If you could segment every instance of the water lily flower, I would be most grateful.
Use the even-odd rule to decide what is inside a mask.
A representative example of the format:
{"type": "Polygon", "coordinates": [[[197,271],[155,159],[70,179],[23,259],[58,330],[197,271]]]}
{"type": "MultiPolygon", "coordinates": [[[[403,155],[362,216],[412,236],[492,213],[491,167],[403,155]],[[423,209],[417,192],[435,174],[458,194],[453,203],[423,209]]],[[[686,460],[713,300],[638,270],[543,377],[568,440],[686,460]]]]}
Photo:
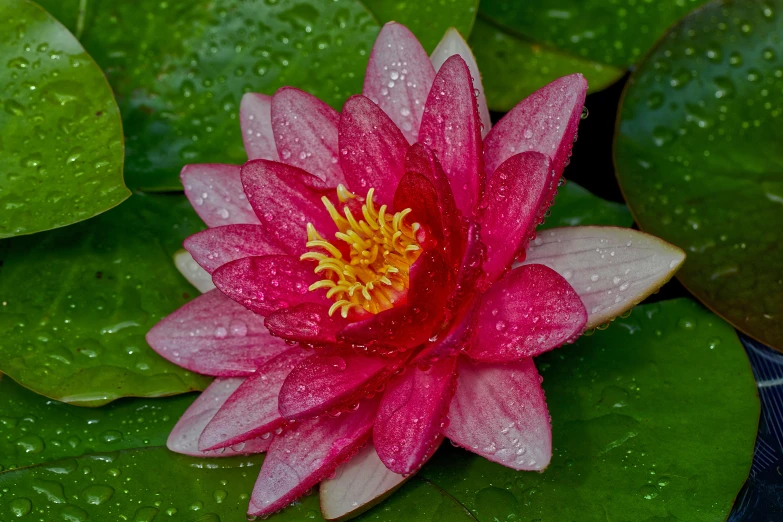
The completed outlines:
{"type": "Polygon", "coordinates": [[[557,190],[577,132],[588,84],[579,73],[561,78],[529,96],[492,127],[478,70],[468,46],[456,31],[450,30],[430,58],[407,28],[391,22],[381,30],[369,60],[362,94],[348,98],[340,113],[302,90],[286,87],[271,96],[246,94],[241,105],[241,124],[249,161],[243,165],[188,165],[181,172],[186,194],[209,228],[186,239],[185,249],[212,279],[199,280],[206,292],[160,322],[147,336],[149,344],[164,357],[185,368],[217,377],[178,422],[167,443],[173,451],[206,457],[267,451],[250,503],[249,515],[266,515],[281,509],[321,482],[322,513],[329,519],[352,516],[395,489],[428,460],[444,439],[516,470],[544,470],[552,454],[550,420],[534,358],[625,312],[667,281],[685,258],[681,250],[642,232],[608,227],[572,227],[535,234],[557,190]]]}

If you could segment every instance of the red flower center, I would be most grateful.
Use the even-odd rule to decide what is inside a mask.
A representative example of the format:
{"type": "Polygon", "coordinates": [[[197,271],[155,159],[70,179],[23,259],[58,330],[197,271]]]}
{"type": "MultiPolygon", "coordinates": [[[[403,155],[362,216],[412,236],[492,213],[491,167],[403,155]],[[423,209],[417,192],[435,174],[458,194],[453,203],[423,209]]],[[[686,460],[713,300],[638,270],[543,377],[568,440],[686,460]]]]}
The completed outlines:
{"type": "Polygon", "coordinates": [[[410,267],[422,253],[416,235],[420,227],[418,223],[407,224],[404,219],[411,212],[409,208],[390,215],[385,204],[376,210],[373,200],[374,188],[369,190],[363,202],[340,184],[337,189],[337,196],[340,203],[344,204],[342,215],[325,195],[322,200],[338,229],[335,237],[342,242],[336,245],[323,238],[311,223],[307,224],[308,240],[306,245],[311,251],[302,255],[301,260],[308,259],[317,261],[315,272],[326,277],[311,285],[309,291],[327,289],[327,297],[336,300],[328,312],[331,317],[338,309],[345,319],[352,308],[375,314],[389,309],[408,295],[410,267]],[[352,205],[359,216],[358,221],[352,211],[352,205]]]}

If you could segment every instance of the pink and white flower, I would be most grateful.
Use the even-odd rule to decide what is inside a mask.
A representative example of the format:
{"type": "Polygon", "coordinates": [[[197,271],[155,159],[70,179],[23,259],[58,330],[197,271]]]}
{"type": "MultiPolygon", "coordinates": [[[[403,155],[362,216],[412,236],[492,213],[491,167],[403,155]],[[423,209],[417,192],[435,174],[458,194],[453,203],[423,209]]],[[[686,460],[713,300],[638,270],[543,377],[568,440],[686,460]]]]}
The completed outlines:
{"type": "Polygon", "coordinates": [[[516,470],[544,470],[552,453],[549,413],[533,359],[628,310],[668,280],[685,258],[681,250],[642,232],[610,227],[575,227],[535,233],[555,195],[575,139],[588,84],[580,74],[562,77],[523,100],[492,128],[475,60],[463,39],[451,29],[430,58],[406,27],[391,22],[382,29],[369,60],[362,94],[349,98],[340,113],[303,91],[286,86],[271,96],[246,94],[241,104],[241,124],[249,161],[243,165],[188,165],[181,172],[186,194],[210,229],[187,238],[184,246],[202,269],[178,262],[206,292],[162,321],[147,334],[148,343],[164,357],[189,370],[217,377],[178,422],[167,443],[173,451],[204,457],[267,451],[248,509],[253,516],[279,511],[321,481],[321,505],[327,519],[350,516],[394,489],[426,462],[446,436],[455,444],[516,470]]]}

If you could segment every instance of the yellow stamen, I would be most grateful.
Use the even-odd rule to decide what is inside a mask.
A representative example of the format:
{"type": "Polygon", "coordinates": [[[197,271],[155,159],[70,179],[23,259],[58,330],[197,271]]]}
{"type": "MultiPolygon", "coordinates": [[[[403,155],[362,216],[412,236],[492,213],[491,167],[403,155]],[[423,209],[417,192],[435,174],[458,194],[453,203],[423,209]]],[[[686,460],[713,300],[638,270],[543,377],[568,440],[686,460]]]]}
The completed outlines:
{"type": "MultiPolygon", "coordinates": [[[[373,201],[374,189],[370,188],[362,206],[359,221],[347,205],[343,209],[342,216],[328,198],[323,197],[322,201],[338,229],[335,237],[349,246],[348,260],[335,245],[321,236],[312,224],[307,225],[307,246],[311,251],[304,254],[300,258],[317,262],[314,272],[327,276],[308,287],[312,291],[326,289],[328,298],[336,300],[329,310],[329,316],[338,311],[344,319],[352,309],[363,310],[375,314],[393,307],[395,301],[404,296],[409,286],[409,269],[422,251],[414,235],[419,228],[418,223],[408,224],[404,221],[412,209],[406,209],[389,217],[386,204],[376,209],[373,201]]],[[[337,197],[341,204],[357,197],[340,184],[337,188],[337,197]]]]}

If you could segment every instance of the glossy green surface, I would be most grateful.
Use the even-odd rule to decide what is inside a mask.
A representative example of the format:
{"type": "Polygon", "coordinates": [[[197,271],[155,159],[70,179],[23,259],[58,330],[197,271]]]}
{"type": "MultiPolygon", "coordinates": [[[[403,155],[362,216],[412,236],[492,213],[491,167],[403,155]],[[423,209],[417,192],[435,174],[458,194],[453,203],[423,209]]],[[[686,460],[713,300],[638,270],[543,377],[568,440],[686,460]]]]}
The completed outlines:
{"type": "MultiPolygon", "coordinates": [[[[182,190],[178,175],[184,163],[242,163],[246,160],[239,125],[239,103],[244,92],[272,93],[284,84],[302,88],[340,109],[347,96],[360,91],[370,50],[380,27],[359,0],[198,0],[184,1],[138,0],[132,1],[92,0],[84,15],[81,42],[105,71],[116,94],[125,125],[127,158],[126,178],[130,187],[151,190],[182,190]]],[[[42,0],[42,5],[54,8],[75,31],[78,24],[78,2],[68,0],[66,9],[59,0],[42,0]]]]}
{"type": "Polygon", "coordinates": [[[692,293],[742,331],[771,346],[783,350],[783,247],[780,241],[780,226],[783,221],[783,126],[780,121],[783,108],[783,1],[713,3],[687,18],[668,35],[633,75],[621,107],[615,155],[619,183],[641,229],[663,238],[686,250],[688,258],[677,276],[692,293]]]}
{"type": "Polygon", "coordinates": [[[553,204],[550,208],[550,215],[546,218],[545,222],[538,227],[538,231],[550,228],[589,225],[615,226],[628,228],[633,225],[633,220],[627,206],[606,200],[594,195],[576,183],[570,181],[559,187],[553,204]]]}
{"type": "Polygon", "coordinates": [[[0,370],[38,393],[70,403],[94,406],[125,396],[163,396],[202,388],[209,382],[205,377],[192,374],[164,360],[150,349],[144,339],[146,332],[163,317],[197,294],[171,263],[171,256],[186,236],[201,229],[203,225],[183,196],[136,196],[117,208],[83,223],[33,236],[16,238],[0,243],[0,307],[0,370]]]}
{"type": "Polygon", "coordinates": [[[629,67],[639,60],[667,30],[672,24],[692,10],[704,4],[706,0],[524,0],[482,0],[480,10],[482,15],[514,33],[535,42],[554,47],[574,56],[621,68],[629,67]]]}
{"type": "MultiPolygon", "coordinates": [[[[239,522],[247,520],[246,512],[250,494],[264,456],[200,459],[175,454],[162,447],[152,447],[87,455],[7,472],[0,474],[0,517],[20,517],[31,515],[34,519],[79,522],[88,520],[150,522],[157,520],[200,522],[239,522]]],[[[356,519],[360,521],[391,522],[407,521],[416,522],[468,522],[475,520],[455,499],[427,481],[413,478],[389,500],[356,519]]],[[[317,494],[312,494],[301,499],[285,510],[266,519],[279,522],[313,520],[322,521],[317,494]]]]}
{"type": "Polygon", "coordinates": [[[455,27],[466,40],[471,33],[478,9],[479,0],[364,0],[363,2],[381,23],[393,21],[403,24],[415,34],[427,52],[431,53],[449,27],[455,27]]]}
{"type": "Polygon", "coordinates": [[[123,182],[123,132],[117,104],[103,74],[79,43],[64,27],[37,5],[26,0],[0,0],[0,159],[0,238],[32,233],[68,225],[94,216],[120,203],[130,195],[123,182]]]}
{"type": "Polygon", "coordinates": [[[571,54],[565,51],[524,38],[494,24],[480,16],[476,21],[469,43],[473,51],[482,75],[482,80],[490,109],[498,111],[508,111],[520,101],[538,89],[560,77],[574,73],[582,73],[588,81],[590,91],[598,91],[613,83],[623,75],[623,69],[571,54]]]}
{"type": "Polygon", "coordinates": [[[32,465],[90,453],[149,446],[159,446],[165,444],[169,432],[187,407],[193,402],[195,395],[182,395],[169,398],[120,400],[101,408],[84,408],[66,404],[38,395],[16,383],[10,378],[0,376],[0,471],[32,465]]]}
{"type": "Polygon", "coordinates": [[[724,522],[750,468],[759,416],[759,405],[755,382],[742,347],[732,327],[694,302],[682,299],[637,307],[627,319],[617,318],[610,327],[537,359],[553,423],[553,459],[544,473],[514,471],[446,444],[420,474],[450,493],[481,521],[506,520],[538,520],[542,522],[602,521],[652,521],[724,522]]]}

